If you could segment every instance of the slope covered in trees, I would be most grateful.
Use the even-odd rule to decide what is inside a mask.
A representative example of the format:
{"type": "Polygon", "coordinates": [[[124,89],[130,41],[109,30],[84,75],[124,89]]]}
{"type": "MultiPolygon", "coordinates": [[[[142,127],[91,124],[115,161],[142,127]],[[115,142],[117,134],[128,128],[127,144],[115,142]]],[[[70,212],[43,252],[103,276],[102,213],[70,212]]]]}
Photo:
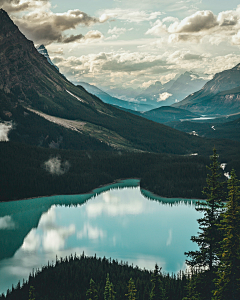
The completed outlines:
{"type": "MultiPolygon", "coordinates": [[[[3,201],[27,198],[50,195],[73,194],[79,194],[88,192],[96,188],[101,185],[109,184],[118,179],[139,178],[141,187],[161,196],[169,197],[200,198],[204,197],[201,192],[205,184],[206,172],[205,165],[209,164],[209,159],[201,156],[180,156],[163,154],[143,153],[121,152],[108,152],[107,156],[105,152],[95,151],[77,151],[50,149],[9,142],[0,142],[0,174],[1,178],[0,185],[0,200],[3,201]]],[[[237,175],[240,169],[240,154],[234,156],[230,154],[221,158],[223,163],[228,163],[225,171],[230,170],[233,165],[239,165],[237,169],[237,175]]],[[[223,172],[221,177],[224,179],[223,172]]]]}

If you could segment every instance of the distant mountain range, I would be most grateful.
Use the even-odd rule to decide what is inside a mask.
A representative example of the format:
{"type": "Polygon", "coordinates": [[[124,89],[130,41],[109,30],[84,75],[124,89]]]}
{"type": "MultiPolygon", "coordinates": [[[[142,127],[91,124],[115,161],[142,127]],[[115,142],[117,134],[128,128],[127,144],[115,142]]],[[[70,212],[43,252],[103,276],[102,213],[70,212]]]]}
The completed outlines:
{"type": "Polygon", "coordinates": [[[168,106],[176,102],[180,101],[190,94],[200,89],[207,82],[197,75],[191,72],[186,72],[180,75],[176,80],[172,80],[162,85],[160,81],[156,81],[155,84],[149,86],[146,90],[136,97],[137,100],[146,101],[146,103],[154,105],[156,107],[164,106],[168,106]]]}
{"type": "Polygon", "coordinates": [[[216,115],[217,114],[223,115],[232,114],[236,113],[240,111],[240,64],[231,69],[218,73],[214,76],[212,80],[208,81],[199,91],[193,93],[180,102],[174,104],[171,106],[178,108],[186,109],[196,113],[208,115],[212,114],[216,115]]]}
{"type": "Polygon", "coordinates": [[[88,83],[84,82],[79,82],[78,84],[86,89],[86,91],[100,98],[103,102],[120,107],[120,108],[124,108],[136,111],[145,111],[149,110],[153,108],[153,106],[148,104],[142,103],[139,101],[127,101],[119,99],[115,97],[110,96],[109,94],[103,91],[97,87],[88,83]]]}
{"type": "Polygon", "coordinates": [[[55,67],[51,65],[45,57],[38,52],[31,41],[27,40],[5,11],[1,9],[0,14],[0,63],[0,118],[2,122],[11,120],[13,127],[9,134],[10,140],[45,147],[68,149],[115,150],[140,151],[185,154],[197,152],[205,154],[211,152],[213,142],[189,135],[163,125],[123,111],[104,103],[97,97],[87,92],[83,87],[74,85],[58,72],[55,67]]]}

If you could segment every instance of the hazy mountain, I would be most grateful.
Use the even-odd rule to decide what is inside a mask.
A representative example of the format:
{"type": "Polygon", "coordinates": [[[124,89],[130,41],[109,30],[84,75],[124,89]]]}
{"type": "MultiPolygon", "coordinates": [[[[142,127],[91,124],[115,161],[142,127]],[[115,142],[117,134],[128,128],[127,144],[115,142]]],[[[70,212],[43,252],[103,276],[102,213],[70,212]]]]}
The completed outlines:
{"type": "Polygon", "coordinates": [[[155,107],[166,106],[170,105],[185,98],[189,94],[198,90],[204,85],[206,81],[201,78],[197,75],[191,72],[186,72],[180,75],[176,80],[171,80],[165,84],[161,84],[158,80],[155,84],[149,86],[146,90],[137,97],[138,100],[142,100],[146,99],[147,103],[152,103],[155,107]]]}
{"type": "Polygon", "coordinates": [[[180,102],[172,105],[175,107],[186,109],[196,113],[205,114],[223,114],[221,115],[231,114],[239,112],[240,106],[240,64],[239,64],[233,68],[216,74],[213,79],[209,81],[204,85],[202,89],[188,96],[180,102]]]}
{"type": "Polygon", "coordinates": [[[138,102],[128,101],[121,100],[117,98],[111,96],[107,93],[103,91],[97,87],[93,85],[83,82],[79,82],[78,84],[85,88],[88,92],[100,98],[103,102],[123,108],[130,109],[136,111],[144,111],[149,110],[153,107],[150,105],[138,102]]]}
{"type": "Polygon", "coordinates": [[[208,141],[178,131],[166,126],[145,119],[120,110],[103,102],[95,96],[90,94],[82,87],[75,86],[59,73],[54,66],[50,65],[45,57],[38,52],[31,41],[27,40],[5,11],[1,9],[0,14],[0,63],[0,118],[4,121],[12,121],[13,127],[9,134],[10,140],[15,141],[55,148],[106,150],[119,149],[131,151],[145,151],[184,154],[198,152],[210,152],[213,145],[208,141]]]}
{"type": "Polygon", "coordinates": [[[53,63],[50,58],[47,50],[44,45],[39,45],[41,46],[37,47],[38,52],[46,57],[48,62],[52,65],[59,71],[59,68],[54,64],[53,63]]]}
{"type": "Polygon", "coordinates": [[[159,108],[158,108],[142,113],[142,116],[150,120],[152,120],[159,123],[165,123],[173,121],[182,120],[186,119],[199,117],[199,115],[183,109],[180,109],[168,106],[163,106],[159,108]]]}

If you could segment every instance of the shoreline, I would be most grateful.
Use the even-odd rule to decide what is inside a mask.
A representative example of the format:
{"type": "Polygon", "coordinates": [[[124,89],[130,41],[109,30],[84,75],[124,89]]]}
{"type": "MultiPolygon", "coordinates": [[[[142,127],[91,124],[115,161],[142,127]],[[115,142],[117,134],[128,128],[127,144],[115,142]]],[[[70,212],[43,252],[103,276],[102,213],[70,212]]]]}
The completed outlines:
{"type": "MultiPolygon", "coordinates": [[[[180,199],[198,201],[205,201],[206,199],[189,198],[175,197],[175,198],[163,196],[158,195],[151,191],[146,189],[142,188],[140,184],[141,180],[140,178],[127,178],[123,179],[117,179],[115,180],[111,183],[101,185],[87,192],[79,194],[62,194],[44,195],[33,197],[18,199],[8,200],[4,201],[0,201],[0,203],[13,202],[17,201],[32,200],[36,199],[49,197],[64,196],[85,195],[91,195],[98,194],[98,189],[99,190],[101,190],[99,192],[104,192],[105,188],[109,187],[106,191],[112,188],[111,187],[119,184],[120,187],[120,184],[124,184],[125,181],[128,181],[133,180],[138,181],[138,185],[140,188],[141,192],[144,196],[153,200],[159,200],[163,199],[168,201],[171,200],[175,201],[180,199]]],[[[134,185],[128,185],[131,186],[136,186],[134,185]]],[[[127,184],[126,187],[128,186],[127,184]]]]}

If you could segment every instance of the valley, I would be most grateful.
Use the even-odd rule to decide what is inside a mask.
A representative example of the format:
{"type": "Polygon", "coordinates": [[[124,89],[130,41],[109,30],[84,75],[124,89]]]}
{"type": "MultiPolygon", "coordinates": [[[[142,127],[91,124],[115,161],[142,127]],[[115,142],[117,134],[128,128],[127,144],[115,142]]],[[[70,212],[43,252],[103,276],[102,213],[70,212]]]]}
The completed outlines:
{"type": "Polygon", "coordinates": [[[210,37],[217,28],[230,28],[231,47],[238,45],[235,28],[240,22],[239,7],[230,19],[231,10],[217,16],[211,15],[211,11],[197,11],[180,21],[172,15],[163,19],[164,12],[149,13],[143,6],[140,11],[117,8],[103,12],[99,9],[94,17],[78,9],[65,11],[66,7],[54,5],[52,0],[8,1],[3,0],[0,6],[0,248],[0,299],[16,299],[121,300],[125,298],[144,300],[220,300],[237,299],[228,295],[233,291],[238,296],[240,292],[235,279],[240,277],[238,267],[240,250],[239,227],[240,130],[240,66],[238,57],[232,53],[225,56],[225,68],[218,66],[213,60],[221,61],[222,41],[210,37]],[[199,47],[177,49],[184,43],[203,45],[208,41],[200,36],[210,28],[209,45],[221,48],[218,54],[197,53],[199,47]],[[226,274],[236,274],[235,278],[229,275],[227,290],[223,286],[226,274]],[[144,28],[144,38],[135,39],[144,28]],[[119,36],[129,35],[128,40],[118,40],[119,36]],[[191,28],[196,17],[199,25],[191,28]],[[123,50],[126,45],[136,50],[123,50]],[[159,36],[156,38],[145,38],[149,35],[159,36]],[[116,28],[116,23],[127,28],[116,28]],[[103,35],[97,27],[102,25],[103,35]],[[109,280],[113,278],[114,286],[109,280]]]}

